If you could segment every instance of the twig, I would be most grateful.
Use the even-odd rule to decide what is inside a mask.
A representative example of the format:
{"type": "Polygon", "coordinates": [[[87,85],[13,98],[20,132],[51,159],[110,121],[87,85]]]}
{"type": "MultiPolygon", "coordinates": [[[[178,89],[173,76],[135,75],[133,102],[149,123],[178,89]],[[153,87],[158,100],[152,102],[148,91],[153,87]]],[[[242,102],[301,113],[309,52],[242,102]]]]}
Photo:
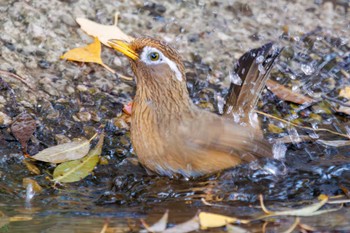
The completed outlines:
{"type": "Polygon", "coordinates": [[[329,97],[325,95],[322,95],[322,97],[332,102],[334,102],[338,104],[346,107],[350,107],[350,104],[345,103],[335,98],[329,97]]]}
{"type": "Polygon", "coordinates": [[[18,80],[27,86],[30,90],[34,92],[35,95],[35,90],[30,86],[29,85],[22,77],[16,74],[12,73],[8,71],[2,70],[0,70],[0,75],[2,75],[9,76],[18,80]]]}
{"type": "Polygon", "coordinates": [[[350,136],[345,134],[339,133],[328,129],[322,128],[315,129],[310,127],[304,126],[300,126],[296,124],[279,118],[274,116],[267,113],[262,112],[258,110],[253,110],[257,113],[265,116],[282,122],[293,126],[299,128],[315,131],[321,131],[328,132],[332,134],[344,137],[348,139],[350,139],[350,136]]]}

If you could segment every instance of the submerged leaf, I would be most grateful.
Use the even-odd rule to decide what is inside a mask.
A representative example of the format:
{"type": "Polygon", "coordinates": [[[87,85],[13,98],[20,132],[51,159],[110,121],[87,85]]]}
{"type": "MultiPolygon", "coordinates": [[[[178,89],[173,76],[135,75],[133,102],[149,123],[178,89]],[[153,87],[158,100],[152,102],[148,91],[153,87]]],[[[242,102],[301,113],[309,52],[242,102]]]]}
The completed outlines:
{"type": "Polygon", "coordinates": [[[165,233],[184,233],[196,231],[200,228],[198,215],[196,215],[196,216],[189,220],[185,222],[178,224],[173,227],[167,229],[162,232],[165,233]]]}
{"type": "Polygon", "coordinates": [[[23,185],[25,188],[29,185],[32,185],[33,191],[36,193],[41,193],[42,191],[42,187],[34,180],[30,178],[23,178],[23,182],[22,180],[23,185]]]}
{"type": "Polygon", "coordinates": [[[68,161],[73,160],[79,159],[85,156],[89,151],[90,146],[90,142],[86,139],[82,139],[82,140],[62,144],[45,149],[40,152],[31,158],[41,161],[53,163],[60,163],[68,161]]]}
{"type": "MultiPolygon", "coordinates": [[[[319,195],[320,202],[314,203],[305,207],[304,207],[297,209],[291,209],[280,211],[271,211],[266,208],[263,201],[262,194],[260,197],[260,203],[263,210],[266,214],[264,217],[279,216],[312,216],[324,213],[324,211],[318,211],[320,208],[326,204],[328,200],[328,196],[324,195],[319,195]]],[[[330,210],[326,210],[327,213],[330,210]]]]}
{"type": "Polygon", "coordinates": [[[350,140],[332,140],[334,141],[326,140],[316,140],[316,142],[321,144],[327,146],[339,147],[346,146],[350,145],[350,140]]]}
{"type": "Polygon", "coordinates": [[[41,172],[39,168],[31,161],[27,159],[24,159],[23,162],[26,166],[29,171],[37,175],[39,175],[41,172]]]}
{"type": "Polygon", "coordinates": [[[11,132],[20,143],[22,147],[23,152],[26,153],[27,151],[27,144],[30,138],[34,132],[36,128],[36,123],[32,116],[27,113],[24,112],[16,117],[14,121],[11,126],[11,132]]]}
{"type": "Polygon", "coordinates": [[[250,231],[246,229],[236,226],[229,224],[227,224],[226,227],[228,233],[250,233],[250,231]]]}
{"type": "Polygon", "coordinates": [[[93,170],[99,161],[99,157],[102,151],[103,142],[104,138],[104,134],[101,134],[100,138],[96,146],[83,158],[79,160],[76,160],[63,163],[56,167],[54,171],[53,176],[55,182],[61,182],[66,183],[79,181],[89,175],[93,170]]]}
{"type": "Polygon", "coordinates": [[[90,62],[100,64],[113,73],[115,73],[115,71],[103,63],[102,59],[101,58],[101,44],[99,40],[95,36],[94,41],[94,42],[84,47],[76,48],[70,50],[64,54],[59,58],[64,59],[71,61],[86,62],[90,62]]]}
{"type": "Polygon", "coordinates": [[[202,212],[199,214],[199,218],[201,229],[204,229],[202,230],[209,228],[221,227],[231,223],[239,222],[243,223],[247,223],[250,221],[248,220],[242,220],[234,217],[230,217],[222,215],[211,213],[206,212],[202,212]]]}
{"type": "Polygon", "coordinates": [[[275,81],[271,80],[267,80],[266,85],[268,89],[272,92],[278,97],[283,100],[288,101],[294,103],[301,104],[310,103],[314,101],[313,99],[304,95],[300,93],[295,92],[284,86],[275,81]]]}
{"type": "Polygon", "coordinates": [[[143,226],[147,229],[139,232],[163,232],[166,228],[168,220],[168,213],[169,211],[167,210],[159,221],[158,221],[151,226],[150,226],[146,223],[143,220],[142,222],[143,226]]]}

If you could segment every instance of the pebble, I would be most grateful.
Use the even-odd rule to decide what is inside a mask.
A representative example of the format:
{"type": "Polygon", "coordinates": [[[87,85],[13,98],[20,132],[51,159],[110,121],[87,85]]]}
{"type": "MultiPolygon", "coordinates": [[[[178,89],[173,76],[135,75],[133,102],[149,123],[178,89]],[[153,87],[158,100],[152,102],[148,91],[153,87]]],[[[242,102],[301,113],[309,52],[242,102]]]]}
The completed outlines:
{"type": "Polygon", "coordinates": [[[2,112],[0,112],[0,125],[7,126],[11,124],[12,122],[11,116],[10,118],[7,114],[6,114],[2,112]]]}
{"type": "Polygon", "coordinates": [[[78,119],[83,122],[86,122],[91,120],[91,114],[88,112],[80,112],[76,114],[78,119]]]}
{"type": "Polygon", "coordinates": [[[87,92],[88,91],[88,87],[84,85],[80,84],[78,85],[76,86],[78,87],[76,87],[78,91],[83,92],[87,92]]]}

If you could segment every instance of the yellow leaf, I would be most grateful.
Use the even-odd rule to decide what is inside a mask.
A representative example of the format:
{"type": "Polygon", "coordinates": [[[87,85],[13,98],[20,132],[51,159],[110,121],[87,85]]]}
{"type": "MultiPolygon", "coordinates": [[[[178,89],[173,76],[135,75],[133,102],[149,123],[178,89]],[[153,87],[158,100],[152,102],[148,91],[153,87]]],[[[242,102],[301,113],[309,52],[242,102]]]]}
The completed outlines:
{"type": "Polygon", "coordinates": [[[250,221],[248,220],[242,220],[237,218],[216,214],[205,212],[200,212],[199,215],[199,219],[200,225],[202,230],[209,228],[219,227],[224,226],[231,223],[239,222],[243,223],[247,223],[250,221]]]}
{"type": "MultiPolygon", "coordinates": [[[[326,213],[323,211],[319,211],[320,208],[324,206],[327,202],[328,200],[328,196],[324,195],[320,195],[319,198],[320,202],[314,203],[304,207],[297,209],[291,209],[280,211],[271,211],[266,208],[264,204],[262,195],[260,195],[260,203],[262,210],[267,214],[263,217],[276,216],[314,216],[319,214],[326,213]]],[[[327,210],[326,212],[334,211],[339,209],[333,209],[331,210],[327,210]]]]}
{"type": "Polygon", "coordinates": [[[110,71],[110,72],[115,73],[115,71],[103,63],[102,59],[101,58],[101,44],[98,38],[94,37],[94,42],[84,47],[76,48],[73,49],[67,52],[60,57],[61,59],[65,59],[71,61],[86,62],[90,62],[99,64],[103,66],[110,71]]]}
{"type": "Polygon", "coordinates": [[[24,187],[27,188],[28,185],[32,185],[33,191],[36,193],[41,193],[42,191],[42,187],[34,180],[30,178],[23,178],[23,181],[22,182],[24,187]]]}
{"type": "Polygon", "coordinates": [[[97,37],[101,43],[102,43],[106,46],[110,47],[107,42],[112,39],[116,39],[123,40],[129,42],[134,39],[120,30],[116,25],[117,23],[118,13],[116,13],[115,16],[115,20],[114,25],[102,25],[84,18],[77,18],[76,20],[79,25],[80,25],[81,29],[87,33],[88,34],[94,37],[97,37]]]}
{"type": "Polygon", "coordinates": [[[346,86],[346,87],[340,90],[339,95],[340,96],[345,98],[350,99],[350,86],[346,86]]]}

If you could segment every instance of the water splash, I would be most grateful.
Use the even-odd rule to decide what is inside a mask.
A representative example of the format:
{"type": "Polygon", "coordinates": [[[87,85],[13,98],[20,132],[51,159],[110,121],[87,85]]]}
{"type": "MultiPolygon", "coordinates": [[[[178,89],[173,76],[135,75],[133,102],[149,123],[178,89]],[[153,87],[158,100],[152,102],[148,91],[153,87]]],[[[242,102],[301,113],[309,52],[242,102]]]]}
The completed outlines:
{"type": "Polygon", "coordinates": [[[229,71],[229,76],[231,83],[235,84],[236,85],[241,85],[242,83],[242,81],[238,74],[231,71],[229,71]]]}
{"type": "Polygon", "coordinates": [[[314,66],[307,64],[301,64],[301,69],[304,73],[306,75],[310,75],[314,73],[315,71],[315,70],[314,66]]]}

